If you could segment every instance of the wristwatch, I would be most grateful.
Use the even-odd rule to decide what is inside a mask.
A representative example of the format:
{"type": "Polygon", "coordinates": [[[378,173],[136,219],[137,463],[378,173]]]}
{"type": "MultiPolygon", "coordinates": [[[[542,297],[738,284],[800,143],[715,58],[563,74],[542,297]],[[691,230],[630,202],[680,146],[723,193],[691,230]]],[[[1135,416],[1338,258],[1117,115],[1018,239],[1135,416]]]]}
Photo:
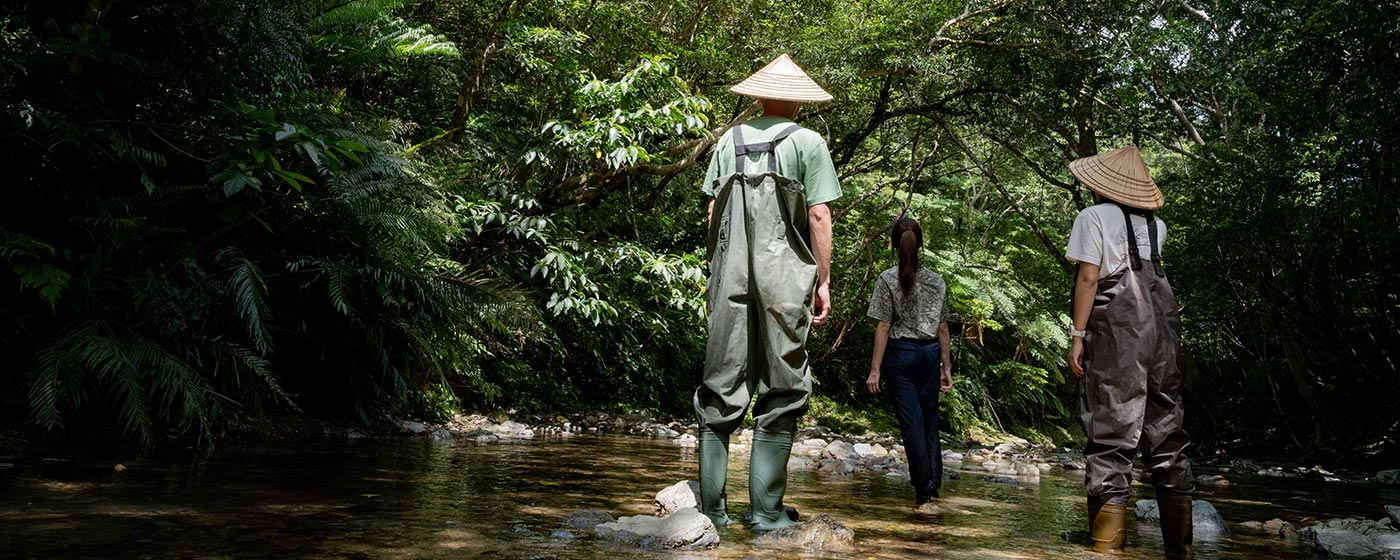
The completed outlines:
{"type": "Polygon", "coordinates": [[[1079,330],[1075,329],[1071,324],[1068,328],[1068,334],[1072,337],[1083,337],[1087,334],[1085,330],[1079,330]]]}

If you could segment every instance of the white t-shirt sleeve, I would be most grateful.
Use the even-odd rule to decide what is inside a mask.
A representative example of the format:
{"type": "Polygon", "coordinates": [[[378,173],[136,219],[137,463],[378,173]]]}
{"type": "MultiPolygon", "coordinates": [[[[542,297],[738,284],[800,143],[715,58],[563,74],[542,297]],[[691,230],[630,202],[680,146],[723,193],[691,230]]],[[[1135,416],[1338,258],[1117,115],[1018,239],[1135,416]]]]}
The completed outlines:
{"type": "Polygon", "coordinates": [[[1081,263],[1100,264],[1103,260],[1104,253],[1102,224],[1097,213],[1093,212],[1088,208],[1079,213],[1073,224],[1065,256],[1071,260],[1081,263]]]}

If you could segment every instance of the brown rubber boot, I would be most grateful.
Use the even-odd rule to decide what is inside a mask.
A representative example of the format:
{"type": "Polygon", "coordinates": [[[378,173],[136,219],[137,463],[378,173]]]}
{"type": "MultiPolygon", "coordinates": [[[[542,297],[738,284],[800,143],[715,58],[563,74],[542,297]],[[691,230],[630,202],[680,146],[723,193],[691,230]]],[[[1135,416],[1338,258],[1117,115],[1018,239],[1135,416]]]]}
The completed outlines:
{"type": "Polygon", "coordinates": [[[1158,492],[1158,500],[1161,524],[1161,530],[1166,558],[1173,560],[1185,560],[1191,557],[1193,536],[1192,498],[1189,494],[1165,492],[1158,492]]]}
{"type": "Polygon", "coordinates": [[[1089,501],[1089,511],[1090,533],[1094,552],[1113,554],[1123,554],[1126,537],[1126,518],[1127,510],[1126,505],[1108,503],[1106,498],[1090,496],[1089,501]]]}

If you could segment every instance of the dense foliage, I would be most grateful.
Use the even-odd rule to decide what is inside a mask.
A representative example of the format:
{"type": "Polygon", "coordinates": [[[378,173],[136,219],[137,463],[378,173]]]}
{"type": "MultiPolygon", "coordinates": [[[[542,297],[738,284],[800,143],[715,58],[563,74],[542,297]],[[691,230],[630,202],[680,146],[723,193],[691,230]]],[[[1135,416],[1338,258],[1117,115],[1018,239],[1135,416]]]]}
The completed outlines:
{"type": "Polygon", "coordinates": [[[1073,2],[801,0],[781,3],[517,0],[69,1],[0,8],[0,145],[9,156],[9,191],[0,212],[0,398],[9,420],[47,427],[114,420],[126,435],[149,442],[158,432],[209,438],[225,427],[288,411],[371,422],[400,415],[442,415],[464,406],[548,411],[601,406],[648,407],[686,416],[703,357],[704,202],[697,185],[715,135],[754,112],[726,88],[781,52],[790,52],[837,100],[804,108],[801,122],[828,138],[846,193],[835,205],[834,321],[813,334],[820,410],[883,410],[877,398],[862,393],[874,326],[863,313],[876,275],[891,264],[886,227],[903,212],[925,225],[926,263],[949,281],[958,374],[943,411],[960,434],[1007,430],[1044,442],[1073,440],[1076,392],[1065,364],[1069,266],[1061,254],[1074,215],[1092,201],[1067,172],[1067,161],[1132,142],[1142,146],[1168,199],[1168,268],[1183,304],[1191,429],[1202,450],[1340,454],[1352,459],[1396,452],[1400,215],[1396,186],[1396,26],[1388,3],[1289,0],[1198,6],[1187,0],[1073,2]]]}

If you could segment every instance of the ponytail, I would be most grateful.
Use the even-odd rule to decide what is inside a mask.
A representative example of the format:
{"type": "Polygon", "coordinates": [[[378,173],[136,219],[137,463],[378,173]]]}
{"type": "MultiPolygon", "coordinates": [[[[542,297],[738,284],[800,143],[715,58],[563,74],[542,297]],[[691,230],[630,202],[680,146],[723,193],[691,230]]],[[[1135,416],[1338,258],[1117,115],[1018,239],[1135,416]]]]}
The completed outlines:
{"type": "Polygon", "coordinates": [[[892,229],[892,244],[898,255],[898,279],[902,294],[907,297],[913,288],[920,266],[919,252],[922,241],[922,232],[917,222],[908,218],[900,218],[895,223],[892,229]]]}

